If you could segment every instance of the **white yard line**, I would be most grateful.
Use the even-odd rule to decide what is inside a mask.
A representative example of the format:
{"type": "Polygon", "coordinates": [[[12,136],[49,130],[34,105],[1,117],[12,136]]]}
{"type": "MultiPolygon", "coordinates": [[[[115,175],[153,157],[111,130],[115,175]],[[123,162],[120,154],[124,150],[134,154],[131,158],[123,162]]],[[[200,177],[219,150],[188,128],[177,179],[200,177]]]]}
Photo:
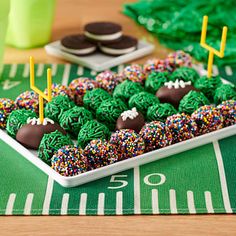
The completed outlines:
{"type": "Polygon", "coordinates": [[[175,214],[179,213],[177,211],[176,196],[176,191],[174,189],[170,189],[169,192],[170,206],[170,207],[171,214],[175,214]]]}
{"type": "Polygon", "coordinates": [[[97,74],[97,72],[93,70],[92,69],[90,73],[92,76],[96,76],[97,74]]]}
{"type": "Polygon", "coordinates": [[[24,215],[30,215],[31,213],[32,204],[34,196],[34,195],[33,193],[29,193],[28,195],[27,193],[27,196],[24,208],[24,215]]]}
{"type": "Polygon", "coordinates": [[[212,202],[211,192],[207,191],[204,192],[205,198],[205,202],[208,214],[209,213],[214,213],[214,210],[212,202]]]}
{"type": "Polygon", "coordinates": [[[51,73],[52,71],[52,76],[55,76],[57,72],[57,64],[53,63],[51,66],[52,70],[51,73]]]}
{"type": "Polygon", "coordinates": [[[70,64],[66,64],[64,68],[64,72],[62,78],[62,85],[68,86],[68,84],[70,72],[71,65],[70,64]]]}
{"type": "Polygon", "coordinates": [[[231,76],[233,75],[233,72],[231,66],[225,66],[225,69],[226,75],[231,76]]]}
{"type": "Polygon", "coordinates": [[[213,144],[216,156],[219,173],[220,180],[222,193],[224,205],[225,209],[227,213],[232,213],[232,210],[230,202],[229,197],[228,191],[227,184],[224,167],[223,161],[219,145],[218,141],[214,141],[213,144]]]}
{"type": "Polygon", "coordinates": [[[118,73],[121,73],[122,72],[124,68],[124,64],[122,64],[118,66],[118,73]]]}
{"type": "Polygon", "coordinates": [[[46,192],[44,201],[42,214],[44,215],[48,215],[49,213],[51,198],[53,190],[54,180],[50,177],[48,177],[48,180],[46,192]]]}
{"type": "Polygon", "coordinates": [[[77,73],[78,77],[79,76],[83,75],[84,71],[84,68],[82,66],[78,66],[77,73]]]}
{"type": "Polygon", "coordinates": [[[141,214],[140,205],[140,182],[139,167],[135,167],[134,170],[134,213],[137,214],[141,214]]]}
{"type": "Polygon", "coordinates": [[[153,214],[159,214],[159,207],[158,194],[158,190],[156,189],[152,189],[152,210],[153,214]]]}
{"type": "Polygon", "coordinates": [[[68,193],[64,193],[63,195],[61,207],[61,215],[67,215],[68,209],[69,198],[69,194],[68,193]]]}
{"type": "Polygon", "coordinates": [[[122,191],[118,191],[116,194],[116,215],[122,215],[123,213],[123,193],[122,191]]]}
{"type": "Polygon", "coordinates": [[[44,64],[40,63],[39,65],[38,63],[38,66],[36,74],[37,77],[41,77],[43,75],[44,69],[44,64]]]}
{"type": "Polygon", "coordinates": [[[212,68],[213,70],[213,75],[215,75],[215,76],[219,75],[219,71],[217,66],[215,65],[214,64],[212,68]]]}
{"type": "Polygon", "coordinates": [[[29,63],[25,64],[23,72],[23,77],[29,77],[29,64],[27,64],[29,63]]]}
{"type": "Polygon", "coordinates": [[[194,196],[192,191],[187,191],[187,200],[189,212],[191,214],[196,214],[196,212],[194,200],[194,196]]]}
{"type": "Polygon", "coordinates": [[[82,193],[80,196],[80,200],[79,211],[79,215],[86,215],[86,211],[87,199],[87,193],[82,193]]]}
{"type": "Polygon", "coordinates": [[[17,64],[12,64],[11,67],[9,74],[10,79],[11,78],[14,78],[16,74],[17,70],[17,64]]]}
{"type": "Polygon", "coordinates": [[[11,193],[9,196],[9,197],[6,207],[5,215],[12,215],[15,201],[16,195],[15,193],[11,193]]]}
{"type": "Polygon", "coordinates": [[[98,202],[97,215],[104,215],[104,211],[105,199],[105,194],[103,193],[99,193],[98,198],[98,202]]]}

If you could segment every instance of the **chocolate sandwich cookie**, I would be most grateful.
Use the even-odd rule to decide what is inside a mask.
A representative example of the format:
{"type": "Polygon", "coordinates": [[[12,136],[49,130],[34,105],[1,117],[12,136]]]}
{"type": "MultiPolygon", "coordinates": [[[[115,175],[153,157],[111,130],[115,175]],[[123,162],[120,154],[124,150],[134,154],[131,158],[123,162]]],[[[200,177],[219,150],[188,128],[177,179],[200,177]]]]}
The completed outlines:
{"type": "Polygon", "coordinates": [[[136,38],[129,36],[125,35],[121,37],[119,41],[108,43],[101,43],[99,46],[100,50],[104,53],[111,55],[121,55],[126,54],[132,52],[137,49],[137,44],[138,42],[136,38]]]}
{"type": "Polygon", "coordinates": [[[87,55],[93,53],[96,49],[96,45],[88,41],[84,35],[79,35],[71,35],[64,37],[61,41],[61,46],[62,50],[67,52],[70,53],[78,55],[87,55]]]}
{"type": "Polygon", "coordinates": [[[98,42],[110,42],[114,41],[118,39],[122,36],[122,27],[118,24],[110,22],[94,22],[86,25],[85,24],[84,31],[84,35],[90,40],[98,42]]]}

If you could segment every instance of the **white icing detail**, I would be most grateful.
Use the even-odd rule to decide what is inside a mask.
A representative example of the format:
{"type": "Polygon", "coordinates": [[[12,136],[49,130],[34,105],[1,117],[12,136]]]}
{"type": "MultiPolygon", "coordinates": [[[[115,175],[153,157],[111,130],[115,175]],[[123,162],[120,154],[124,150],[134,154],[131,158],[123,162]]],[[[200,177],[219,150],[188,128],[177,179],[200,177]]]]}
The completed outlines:
{"type": "Polygon", "coordinates": [[[171,89],[173,87],[176,89],[181,88],[185,88],[187,84],[188,85],[191,85],[191,81],[186,82],[182,80],[177,80],[179,79],[175,80],[175,82],[172,81],[166,82],[163,84],[169,88],[167,89],[171,89]]]}
{"type": "MultiPolygon", "coordinates": [[[[32,118],[28,118],[27,120],[27,124],[36,125],[41,125],[40,119],[38,118],[34,118],[36,117],[32,118]]],[[[44,118],[42,125],[44,125],[44,126],[48,124],[49,123],[54,124],[54,121],[48,118],[44,118]]]]}
{"type": "Polygon", "coordinates": [[[132,119],[132,120],[138,116],[139,114],[137,111],[136,107],[135,107],[130,110],[124,111],[121,115],[123,121],[126,121],[127,118],[132,119]]]}
{"type": "Polygon", "coordinates": [[[66,52],[74,54],[82,55],[91,53],[95,51],[96,49],[96,47],[95,46],[89,47],[91,48],[79,49],[73,49],[65,47],[62,45],[60,45],[61,49],[66,52]]]}
{"type": "Polygon", "coordinates": [[[115,49],[103,46],[100,46],[101,51],[102,51],[109,54],[113,55],[117,55],[126,54],[134,51],[135,49],[136,51],[136,46],[124,49],[115,49]]]}
{"type": "Polygon", "coordinates": [[[98,35],[90,33],[86,31],[85,30],[84,34],[86,37],[97,40],[106,41],[117,39],[121,37],[122,35],[122,31],[112,34],[106,35],[98,35]]]}

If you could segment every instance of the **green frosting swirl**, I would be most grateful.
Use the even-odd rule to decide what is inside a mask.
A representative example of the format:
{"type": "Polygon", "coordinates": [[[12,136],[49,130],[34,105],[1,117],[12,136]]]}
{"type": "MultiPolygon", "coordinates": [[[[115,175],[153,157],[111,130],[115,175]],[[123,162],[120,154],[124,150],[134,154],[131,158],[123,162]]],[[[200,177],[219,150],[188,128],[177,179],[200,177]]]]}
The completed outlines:
{"type": "Polygon", "coordinates": [[[161,103],[152,106],[148,108],[147,117],[148,121],[158,121],[165,122],[167,117],[172,115],[177,114],[177,111],[171,104],[167,103],[161,103]]]}
{"type": "Polygon", "coordinates": [[[20,110],[15,110],[11,112],[7,120],[7,124],[6,129],[8,134],[14,138],[15,138],[18,131],[21,127],[27,123],[27,119],[30,118],[37,118],[37,114],[34,111],[30,110],[22,109],[18,109],[20,110]]]}
{"type": "Polygon", "coordinates": [[[44,135],[40,143],[38,151],[38,157],[43,160],[43,161],[49,165],[51,165],[51,159],[54,153],[64,146],[69,145],[73,145],[73,143],[69,136],[64,135],[59,131],[57,130],[48,134],[44,134],[44,135]]]}
{"type": "Polygon", "coordinates": [[[129,98],[135,94],[139,93],[140,92],[144,91],[144,88],[140,85],[142,84],[134,82],[127,80],[125,80],[125,81],[118,85],[116,87],[113,94],[114,98],[119,98],[126,102],[128,102],[129,98]]]}
{"type": "Polygon", "coordinates": [[[158,89],[163,86],[164,86],[164,83],[169,81],[169,73],[167,72],[153,72],[149,74],[145,82],[145,89],[149,92],[155,94],[158,89]]]}
{"type": "Polygon", "coordinates": [[[147,111],[149,107],[155,104],[159,104],[159,99],[154,95],[150,93],[146,92],[140,92],[140,93],[133,95],[129,100],[128,104],[130,109],[133,109],[131,108],[136,107],[138,111],[139,111],[145,116],[147,115],[147,111]]]}
{"type": "Polygon", "coordinates": [[[173,81],[178,80],[176,79],[181,80],[186,81],[184,82],[191,81],[193,85],[194,83],[199,77],[199,76],[196,70],[190,67],[181,67],[177,69],[176,69],[172,74],[170,78],[173,81]]]}
{"type": "Polygon", "coordinates": [[[216,89],[214,97],[214,103],[218,104],[222,102],[222,101],[231,100],[231,99],[236,100],[236,92],[235,87],[229,84],[222,84],[221,86],[216,89]]]}
{"type": "Polygon", "coordinates": [[[222,82],[219,76],[214,77],[210,78],[209,78],[206,76],[202,76],[195,82],[194,87],[198,89],[212,102],[213,102],[213,98],[215,93],[215,91],[218,87],[222,85],[222,82]]]}
{"type": "Polygon", "coordinates": [[[77,137],[79,132],[81,128],[85,123],[93,118],[92,113],[83,107],[80,107],[76,106],[64,112],[60,117],[60,123],[61,127],[67,131],[72,137],[77,137]]]}
{"type": "Polygon", "coordinates": [[[45,110],[45,117],[49,118],[55,121],[55,122],[59,122],[60,116],[61,114],[62,116],[63,112],[68,110],[74,107],[75,106],[74,102],[70,100],[68,96],[64,96],[60,95],[61,96],[54,97],[51,102],[48,102],[45,107],[44,112],[45,110]]]}
{"type": "Polygon", "coordinates": [[[179,106],[179,112],[184,113],[191,114],[200,107],[206,105],[210,104],[210,103],[206,96],[201,92],[194,91],[192,90],[181,99],[179,106]]]}
{"type": "Polygon", "coordinates": [[[90,120],[92,121],[89,121],[85,124],[82,127],[78,135],[78,145],[83,148],[92,140],[97,139],[108,139],[110,135],[110,131],[109,130],[105,125],[98,122],[94,120],[90,120]]]}
{"type": "Polygon", "coordinates": [[[114,130],[116,123],[117,120],[121,113],[128,109],[125,103],[119,99],[113,99],[111,100],[103,101],[99,107],[96,112],[96,116],[97,120],[105,124],[110,130],[114,130]]]}
{"type": "Polygon", "coordinates": [[[112,99],[111,95],[106,91],[104,89],[98,88],[87,92],[84,96],[83,98],[83,102],[85,107],[86,108],[95,114],[97,109],[103,101],[107,100],[112,99]]]}

